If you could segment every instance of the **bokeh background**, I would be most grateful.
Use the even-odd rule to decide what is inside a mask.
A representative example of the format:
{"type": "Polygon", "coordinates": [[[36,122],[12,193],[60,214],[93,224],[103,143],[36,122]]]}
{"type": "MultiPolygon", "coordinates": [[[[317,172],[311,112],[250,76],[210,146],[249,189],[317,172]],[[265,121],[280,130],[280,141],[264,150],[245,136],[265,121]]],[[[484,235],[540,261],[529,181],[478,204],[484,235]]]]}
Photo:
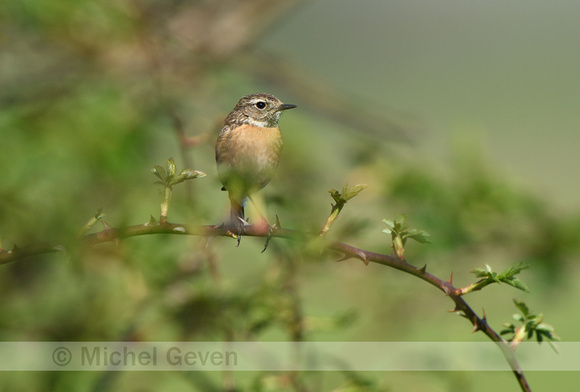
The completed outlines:
{"type": "MultiPolygon", "coordinates": [[[[263,240],[245,237],[238,249],[230,238],[206,239],[156,235],[80,250],[76,241],[80,228],[102,207],[107,224],[117,227],[145,222],[158,215],[161,196],[149,169],[173,156],[179,166],[205,171],[209,176],[175,188],[168,221],[195,224],[218,224],[226,218],[229,206],[216,175],[212,148],[222,120],[241,96],[263,90],[300,107],[284,114],[280,123],[286,142],[278,175],[262,193],[271,222],[277,214],[284,227],[313,232],[320,230],[330,210],[329,189],[366,182],[369,187],[348,204],[328,236],[372,251],[391,252],[382,220],[406,212],[410,225],[432,233],[432,245],[408,244],[407,260],[445,278],[453,271],[457,287],[474,282],[470,269],[488,264],[497,271],[521,260],[532,267],[522,274],[530,294],[499,284],[465,298],[475,310],[485,309],[488,321],[497,331],[516,311],[511,298],[523,299],[533,311],[542,312],[565,342],[578,340],[580,288],[575,279],[579,272],[580,206],[577,151],[580,144],[580,23],[580,5],[572,0],[553,3],[430,1],[335,1],[37,0],[13,0],[0,2],[0,235],[3,249],[41,243],[63,244],[68,253],[41,255],[0,267],[0,339],[7,341],[161,341],[248,340],[409,341],[486,341],[464,320],[447,312],[452,302],[421,281],[385,267],[350,260],[336,264],[339,254],[317,256],[295,243],[277,238],[262,255],[263,240]]],[[[0,390],[69,390],[290,391],[449,391],[519,390],[510,373],[384,373],[349,374],[61,373],[3,373],[0,390]]],[[[533,390],[575,390],[578,374],[536,372],[527,374],[533,390]]]]}

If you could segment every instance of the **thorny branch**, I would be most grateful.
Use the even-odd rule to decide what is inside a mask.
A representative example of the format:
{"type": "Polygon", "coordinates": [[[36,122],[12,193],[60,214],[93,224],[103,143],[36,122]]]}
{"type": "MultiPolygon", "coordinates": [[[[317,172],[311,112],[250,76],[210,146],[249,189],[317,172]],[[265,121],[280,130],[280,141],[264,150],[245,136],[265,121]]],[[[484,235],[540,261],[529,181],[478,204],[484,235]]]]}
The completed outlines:
{"type": "MultiPolygon", "coordinates": [[[[497,342],[523,391],[531,390],[520,367],[515,358],[514,351],[504,339],[487,324],[485,313],[483,317],[479,317],[463,299],[461,289],[453,286],[451,278],[446,281],[435,276],[426,271],[426,266],[416,267],[395,256],[377,253],[357,248],[341,242],[325,240],[325,248],[344,254],[340,261],[355,258],[360,260],[367,264],[371,262],[388,266],[415,276],[438,288],[454,302],[455,306],[451,311],[456,313],[470,321],[474,328],[474,332],[481,331],[492,341],[497,342]]],[[[106,242],[112,242],[136,236],[154,234],[173,234],[207,236],[230,236],[236,229],[227,225],[215,225],[199,226],[187,225],[164,222],[150,222],[145,224],[117,228],[109,227],[97,233],[85,234],[82,238],[83,244],[90,246],[106,242]]],[[[47,245],[37,245],[33,246],[0,251],[0,264],[5,264],[34,255],[62,251],[63,246],[47,245]]],[[[262,225],[251,225],[246,227],[246,236],[287,238],[307,242],[310,238],[304,234],[293,230],[281,228],[269,229],[262,225]]]]}

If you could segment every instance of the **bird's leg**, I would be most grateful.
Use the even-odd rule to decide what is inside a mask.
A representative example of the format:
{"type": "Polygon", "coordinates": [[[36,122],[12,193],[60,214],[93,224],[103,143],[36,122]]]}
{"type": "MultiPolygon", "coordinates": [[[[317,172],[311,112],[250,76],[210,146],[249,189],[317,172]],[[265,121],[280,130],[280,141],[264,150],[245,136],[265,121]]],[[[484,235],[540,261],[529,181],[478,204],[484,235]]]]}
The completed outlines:
{"type": "Polygon", "coordinates": [[[241,241],[242,236],[246,233],[245,226],[250,224],[247,221],[240,217],[236,217],[235,219],[232,219],[231,223],[232,223],[236,231],[234,234],[237,240],[237,246],[239,246],[241,241]]]}
{"type": "Polygon", "coordinates": [[[245,226],[250,224],[245,220],[244,213],[244,207],[245,201],[239,202],[237,199],[230,196],[231,208],[230,220],[230,224],[235,230],[235,232],[232,232],[232,236],[237,239],[237,246],[239,246],[241,239],[242,235],[246,234],[245,226]]]}

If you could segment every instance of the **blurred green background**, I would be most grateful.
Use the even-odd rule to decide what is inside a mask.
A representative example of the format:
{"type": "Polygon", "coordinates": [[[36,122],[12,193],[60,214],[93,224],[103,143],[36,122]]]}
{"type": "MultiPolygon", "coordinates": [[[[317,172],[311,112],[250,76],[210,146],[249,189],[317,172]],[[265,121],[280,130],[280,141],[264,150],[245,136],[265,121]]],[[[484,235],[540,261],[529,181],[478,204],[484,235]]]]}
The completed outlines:
{"type": "MultiPolygon", "coordinates": [[[[520,260],[532,266],[520,276],[532,291],[528,294],[503,285],[493,286],[465,298],[475,311],[485,308],[489,324],[497,330],[516,312],[511,299],[517,297],[545,316],[565,342],[578,340],[580,286],[575,281],[580,245],[580,202],[577,179],[580,113],[579,55],[580,5],[570,0],[556,3],[427,1],[311,1],[12,0],[0,2],[0,234],[3,249],[41,243],[58,243],[67,246],[68,254],[42,255],[0,267],[0,339],[7,341],[90,341],[317,340],[340,341],[486,341],[465,320],[446,312],[453,304],[435,289],[389,268],[351,260],[339,263],[336,253],[315,257],[298,244],[276,238],[262,255],[263,239],[244,238],[238,249],[232,239],[156,235],[80,250],[74,243],[80,229],[101,206],[107,223],[115,227],[143,223],[159,215],[160,194],[149,169],[173,156],[179,166],[205,171],[208,177],[176,187],[168,221],[195,224],[220,224],[228,214],[228,203],[216,175],[212,148],[222,120],[241,96],[262,90],[300,107],[283,115],[280,125],[286,142],[278,175],[262,193],[272,223],[276,214],[285,228],[317,232],[330,212],[329,189],[365,182],[369,187],[347,205],[328,237],[381,253],[391,252],[382,220],[406,212],[410,225],[432,233],[432,245],[408,244],[407,260],[443,278],[453,272],[457,287],[474,282],[470,269],[488,264],[498,271],[520,260]]],[[[519,390],[510,373],[308,373],[288,377],[282,374],[68,373],[2,374],[0,390],[154,391],[170,388],[180,391],[258,390],[449,391],[519,390]]],[[[533,390],[576,390],[577,373],[527,373],[533,390]]]]}

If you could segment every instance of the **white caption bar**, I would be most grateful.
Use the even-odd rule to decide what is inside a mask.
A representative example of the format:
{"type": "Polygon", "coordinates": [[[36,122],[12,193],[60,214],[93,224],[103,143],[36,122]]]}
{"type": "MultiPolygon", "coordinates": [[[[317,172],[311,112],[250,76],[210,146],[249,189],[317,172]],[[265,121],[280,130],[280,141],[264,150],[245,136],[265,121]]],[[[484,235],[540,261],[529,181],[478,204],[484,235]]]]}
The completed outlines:
{"type": "MultiPolygon", "coordinates": [[[[493,342],[256,342],[0,342],[0,371],[102,371],[106,370],[131,371],[250,371],[511,371],[499,347],[493,342]]],[[[516,358],[523,370],[544,371],[580,371],[580,342],[559,342],[557,354],[549,345],[525,342],[519,345],[516,351],[516,358]]]]}

